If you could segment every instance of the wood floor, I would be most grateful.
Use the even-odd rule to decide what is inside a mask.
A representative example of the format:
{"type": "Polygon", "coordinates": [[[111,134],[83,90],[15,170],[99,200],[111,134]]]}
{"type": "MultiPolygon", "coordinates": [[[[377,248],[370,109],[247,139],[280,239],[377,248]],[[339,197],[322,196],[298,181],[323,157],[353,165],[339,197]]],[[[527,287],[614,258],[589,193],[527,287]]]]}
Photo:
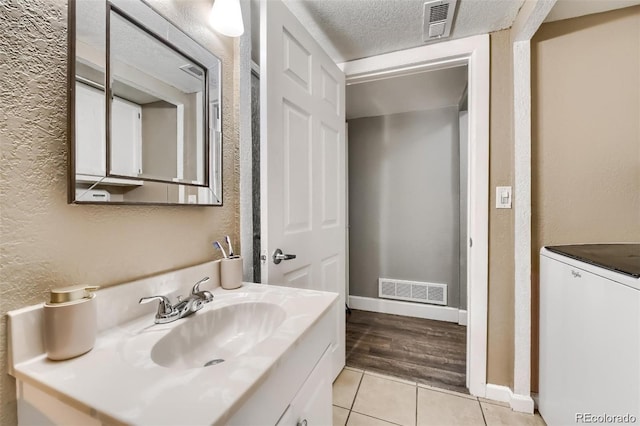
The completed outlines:
{"type": "Polygon", "coordinates": [[[466,385],[466,327],[453,323],[385,314],[363,311],[353,310],[347,316],[346,339],[346,365],[352,367],[403,378],[441,388],[467,393],[466,385]]]}

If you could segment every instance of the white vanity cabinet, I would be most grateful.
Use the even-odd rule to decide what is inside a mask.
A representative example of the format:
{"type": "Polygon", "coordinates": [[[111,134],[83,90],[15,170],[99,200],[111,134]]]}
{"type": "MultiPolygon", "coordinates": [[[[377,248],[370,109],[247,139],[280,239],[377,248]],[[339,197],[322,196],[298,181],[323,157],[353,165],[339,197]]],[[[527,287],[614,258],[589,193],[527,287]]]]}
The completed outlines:
{"type": "Polygon", "coordinates": [[[331,369],[331,358],[329,353],[325,352],[324,356],[316,366],[296,395],[279,421],[277,426],[329,425],[332,425],[332,396],[331,369]]]}
{"type": "Polygon", "coordinates": [[[318,426],[332,425],[332,386],[331,361],[332,317],[326,312],[307,334],[295,345],[295,349],[288,353],[272,371],[264,382],[233,416],[223,424],[231,426],[261,425],[295,426],[304,424],[318,426]]]}

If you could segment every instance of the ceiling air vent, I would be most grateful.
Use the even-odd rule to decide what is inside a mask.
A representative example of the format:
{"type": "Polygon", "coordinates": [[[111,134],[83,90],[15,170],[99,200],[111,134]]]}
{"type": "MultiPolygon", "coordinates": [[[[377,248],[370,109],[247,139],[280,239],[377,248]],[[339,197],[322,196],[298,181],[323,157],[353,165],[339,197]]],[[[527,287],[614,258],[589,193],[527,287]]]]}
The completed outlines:
{"type": "Polygon", "coordinates": [[[450,33],[457,0],[437,0],[424,3],[423,26],[423,41],[427,42],[441,38],[448,37],[450,33]]]}
{"type": "Polygon", "coordinates": [[[178,67],[183,71],[187,73],[200,80],[203,80],[204,74],[203,70],[200,68],[194,65],[190,64],[185,65],[178,67]]]}

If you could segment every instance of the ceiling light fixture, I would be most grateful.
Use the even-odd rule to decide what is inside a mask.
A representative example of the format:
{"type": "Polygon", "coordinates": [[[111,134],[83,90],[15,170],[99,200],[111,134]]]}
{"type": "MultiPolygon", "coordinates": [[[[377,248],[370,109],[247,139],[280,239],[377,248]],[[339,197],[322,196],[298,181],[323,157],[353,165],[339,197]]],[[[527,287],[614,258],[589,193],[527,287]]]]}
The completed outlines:
{"type": "Polygon", "coordinates": [[[210,15],[210,23],[214,30],[221,34],[231,37],[236,37],[241,36],[244,32],[244,26],[240,4],[240,0],[215,0],[210,15]]]}

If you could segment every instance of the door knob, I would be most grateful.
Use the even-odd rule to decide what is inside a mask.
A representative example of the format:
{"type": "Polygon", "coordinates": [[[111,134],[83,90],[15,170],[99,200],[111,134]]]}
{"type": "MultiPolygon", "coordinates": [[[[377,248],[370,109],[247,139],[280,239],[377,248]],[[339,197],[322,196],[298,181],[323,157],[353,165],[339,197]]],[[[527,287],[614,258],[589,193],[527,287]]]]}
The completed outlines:
{"type": "Polygon", "coordinates": [[[274,264],[279,264],[284,260],[288,260],[295,259],[297,255],[293,254],[284,254],[281,249],[277,249],[272,256],[274,264]]]}

